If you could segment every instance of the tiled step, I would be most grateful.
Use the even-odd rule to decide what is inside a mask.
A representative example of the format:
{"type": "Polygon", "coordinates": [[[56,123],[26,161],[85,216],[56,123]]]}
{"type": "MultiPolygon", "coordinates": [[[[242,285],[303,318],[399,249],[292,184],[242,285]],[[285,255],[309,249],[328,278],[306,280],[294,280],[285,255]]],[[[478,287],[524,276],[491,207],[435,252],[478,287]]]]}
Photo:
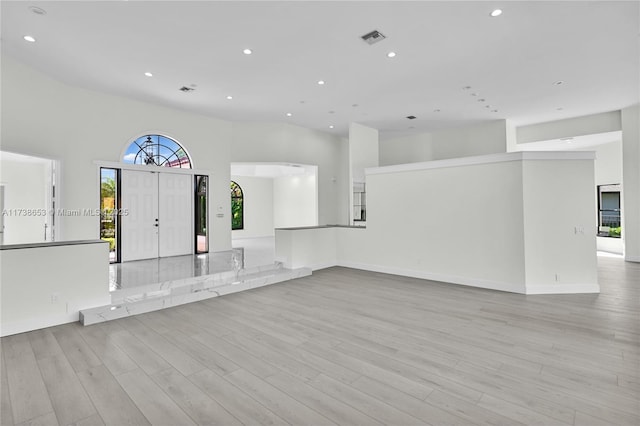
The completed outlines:
{"type": "Polygon", "coordinates": [[[259,267],[236,271],[230,271],[209,275],[189,278],[119,290],[112,292],[112,303],[108,305],[87,309],[80,311],[80,321],[84,326],[162,309],[237,292],[311,275],[310,268],[289,269],[283,268],[281,263],[267,266],[259,267]]]}

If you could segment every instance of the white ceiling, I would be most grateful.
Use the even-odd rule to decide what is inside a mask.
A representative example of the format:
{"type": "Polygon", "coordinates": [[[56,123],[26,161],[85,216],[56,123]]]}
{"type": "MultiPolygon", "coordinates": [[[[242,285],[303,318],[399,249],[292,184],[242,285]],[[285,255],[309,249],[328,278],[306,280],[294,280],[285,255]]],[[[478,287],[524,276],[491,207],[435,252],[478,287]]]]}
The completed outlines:
{"type": "Polygon", "coordinates": [[[344,136],[351,120],[379,129],[381,139],[499,119],[511,119],[517,126],[619,109],[639,102],[639,1],[500,1],[320,2],[116,1],[106,2],[2,1],[2,52],[69,84],[235,121],[283,121],[344,136]],[[376,28],[388,38],[371,46],[359,38],[376,28]],[[497,6],[505,12],[498,18],[488,16],[497,6]],[[39,6],[47,15],[34,14],[28,6],[39,6]],[[179,87],[196,85],[194,92],[182,93],[179,87]],[[38,42],[28,44],[22,36],[31,34],[38,42]],[[398,54],[392,60],[385,56],[390,50],[398,54]],[[253,48],[253,55],[243,55],[244,48],[253,48]],[[155,75],[151,78],[143,76],[148,70],[155,75]],[[415,114],[415,121],[404,118],[415,114]]]}

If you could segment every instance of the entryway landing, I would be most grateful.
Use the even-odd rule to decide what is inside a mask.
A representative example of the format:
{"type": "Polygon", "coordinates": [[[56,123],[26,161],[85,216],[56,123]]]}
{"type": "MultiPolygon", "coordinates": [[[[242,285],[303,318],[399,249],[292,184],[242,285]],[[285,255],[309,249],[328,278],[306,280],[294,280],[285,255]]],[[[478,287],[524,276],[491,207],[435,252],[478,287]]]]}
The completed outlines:
{"type": "Polygon", "coordinates": [[[226,252],[197,255],[180,256],[114,264],[110,266],[110,282],[111,304],[80,311],[80,323],[87,325],[140,314],[246,290],[311,275],[311,270],[307,268],[285,269],[280,262],[275,262],[268,241],[243,241],[244,247],[238,247],[226,252]]]}

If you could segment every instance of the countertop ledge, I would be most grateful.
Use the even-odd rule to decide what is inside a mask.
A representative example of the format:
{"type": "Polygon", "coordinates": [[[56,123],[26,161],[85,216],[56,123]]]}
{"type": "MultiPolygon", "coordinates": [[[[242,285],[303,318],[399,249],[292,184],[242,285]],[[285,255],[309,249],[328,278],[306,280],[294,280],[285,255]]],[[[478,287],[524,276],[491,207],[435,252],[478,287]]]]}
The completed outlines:
{"type": "Polygon", "coordinates": [[[276,228],[276,232],[278,230],[292,231],[290,230],[304,230],[313,229],[336,228],[345,228],[362,229],[366,229],[366,226],[359,226],[343,225],[339,225],[335,224],[337,225],[324,225],[312,226],[300,227],[280,228],[276,228]]]}
{"type": "Polygon", "coordinates": [[[84,245],[89,244],[96,244],[109,243],[106,241],[101,240],[83,240],[61,241],[34,243],[11,244],[5,245],[0,245],[0,250],[12,250],[21,249],[40,248],[44,248],[62,246],[84,245]]]}

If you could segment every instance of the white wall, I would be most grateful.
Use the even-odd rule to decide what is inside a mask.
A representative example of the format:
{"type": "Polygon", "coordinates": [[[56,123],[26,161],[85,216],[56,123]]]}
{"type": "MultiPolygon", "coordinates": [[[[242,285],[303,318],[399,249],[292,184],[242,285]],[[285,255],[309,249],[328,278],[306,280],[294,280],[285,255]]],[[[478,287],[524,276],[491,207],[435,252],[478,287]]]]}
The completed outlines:
{"type": "Polygon", "coordinates": [[[594,214],[596,207],[594,196],[594,161],[560,160],[551,161],[525,161],[523,166],[523,183],[525,250],[527,293],[556,293],[555,288],[569,289],[574,286],[579,289],[591,284],[597,283],[596,239],[595,235],[596,221],[594,214]]]}
{"type": "Polygon", "coordinates": [[[635,106],[623,109],[621,114],[623,141],[623,207],[623,232],[625,248],[625,259],[629,261],[640,262],[640,104],[635,106]]]}
{"type": "Polygon", "coordinates": [[[9,335],[70,322],[79,321],[79,310],[108,304],[111,300],[109,290],[108,246],[106,242],[88,244],[0,250],[1,277],[2,285],[0,332],[2,336],[9,335]]]}
{"type": "Polygon", "coordinates": [[[348,144],[345,140],[327,133],[283,123],[233,123],[233,138],[231,146],[231,161],[238,163],[257,162],[285,162],[317,165],[318,207],[318,222],[324,224],[348,223],[348,196],[349,192],[348,177],[348,144]]]}
{"type": "Polygon", "coordinates": [[[273,178],[264,178],[241,176],[231,176],[231,180],[236,182],[242,188],[244,197],[244,230],[232,230],[232,238],[252,238],[274,236],[274,229],[273,178]]]}
{"type": "MultiPolygon", "coordinates": [[[[59,207],[69,209],[99,209],[99,178],[94,160],[119,162],[122,151],[133,139],[146,133],[159,133],[172,137],[183,145],[192,157],[195,168],[205,170],[212,174],[210,184],[210,249],[214,251],[231,249],[229,187],[229,175],[231,123],[220,120],[69,86],[61,83],[3,55],[2,62],[2,150],[60,160],[59,207]],[[218,212],[224,213],[224,218],[215,217],[218,212]]],[[[57,231],[58,239],[70,240],[93,239],[99,236],[99,221],[94,217],[59,217],[57,231]]]]}
{"type": "MultiPolygon", "coordinates": [[[[318,222],[323,223],[348,223],[348,145],[344,139],[327,133],[281,123],[234,123],[105,94],[66,85],[8,57],[2,56],[2,146],[7,151],[60,160],[60,181],[58,207],[72,210],[99,208],[99,180],[95,161],[120,162],[123,149],[138,136],[149,133],[159,133],[172,137],[184,146],[192,158],[195,168],[210,173],[210,251],[230,250],[231,245],[229,187],[230,175],[229,162],[287,162],[318,165],[318,222]]],[[[93,239],[99,236],[99,224],[95,217],[60,217],[58,221],[57,240],[93,239]]]]}
{"type": "Polygon", "coordinates": [[[431,133],[422,133],[418,134],[386,140],[379,141],[379,158],[381,167],[390,165],[429,161],[433,159],[432,146],[432,137],[431,133]]]}
{"type": "Polygon", "coordinates": [[[368,173],[370,214],[366,228],[344,227],[307,230],[279,230],[276,234],[276,254],[279,260],[296,267],[319,268],[329,266],[334,258],[337,265],[453,283],[529,294],[598,292],[594,234],[586,231],[593,221],[593,155],[589,153],[511,153],[370,169],[368,173]],[[548,208],[549,202],[558,203],[558,211],[548,208]],[[330,243],[335,240],[333,251],[330,243]]]}
{"type": "Polygon", "coordinates": [[[607,112],[572,118],[523,126],[517,128],[517,140],[518,144],[531,142],[552,140],[567,137],[571,137],[618,131],[621,129],[621,116],[620,111],[607,112]]]}
{"type": "Polygon", "coordinates": [[[275,228],[310,226],[314,226],[318,225],[318,211],[317,180],[315,175],[301,175],[297,176],[285,176],[273,178],[273,222],[275,228]]]}
{"type": "Polygon", "coordinates": [[[8,211],[4,216],[4,244],[13,244],[45,241],[44,226],[47,222],[47,216],[51,206],[47,204],[46,190],[51,190],[51,167],[50,162],[40,161],[13,161],[1,155],[0,168],[0,181],[5,187],[4,209],[8,211]],[[29,216],[26,212],[16,212],[15,209],[24,209],[38,212],[29,216]]]}
{"type": "Polygon", "coordinates": [[[583,149],[583,151],[594,151],[596,154],[595,169],[595,185],[618,184],[622,182],[622,143],[619,139],[618,141],[611,142],[590,147],[583,149]]]}
{"type": "Polygon", "coordinates": [[[380,142],[380,162],[381,166],[473,156],[507,152],[507,124],[505,120],[496,120],[472,126],[452,129],[387,140],[380,142]]]}

